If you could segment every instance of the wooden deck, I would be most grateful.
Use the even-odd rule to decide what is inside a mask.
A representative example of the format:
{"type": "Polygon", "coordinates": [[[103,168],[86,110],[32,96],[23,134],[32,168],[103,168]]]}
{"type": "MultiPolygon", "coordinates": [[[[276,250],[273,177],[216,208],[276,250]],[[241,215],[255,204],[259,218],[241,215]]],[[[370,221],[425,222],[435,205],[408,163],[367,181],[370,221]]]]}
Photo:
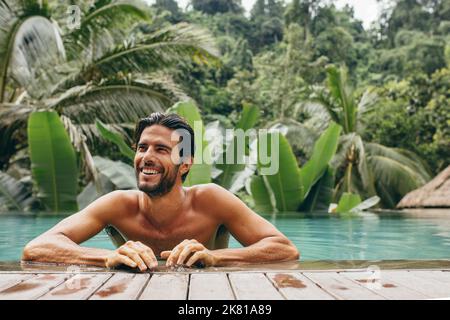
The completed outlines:
{"type": "Polygon", "coordinates": [[[450,299],[450,270],[382,270],[378,272],[369,272],[362,270],[343,270],[337,271],[315,270],[270,270],[238,272],[162,272],[148,273],[106,272],[31,272],[9,271],[0,272],[0,300],[13,299],[59,299],[104,300],[109,299],[156,300],[244,300],[306,300],[325,299],[329,300],[392,299],[450,299]]]}

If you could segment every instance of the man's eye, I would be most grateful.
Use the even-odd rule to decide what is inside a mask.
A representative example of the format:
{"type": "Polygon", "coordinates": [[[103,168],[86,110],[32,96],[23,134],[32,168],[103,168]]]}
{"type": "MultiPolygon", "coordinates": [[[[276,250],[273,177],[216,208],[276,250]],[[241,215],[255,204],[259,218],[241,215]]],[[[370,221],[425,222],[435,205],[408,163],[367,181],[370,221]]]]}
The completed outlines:
{"type": "Polygon", "coordinates": [[[143,146],[139,146],[138,149],[140,151],[145,151],[145,147],[143,146]]]}

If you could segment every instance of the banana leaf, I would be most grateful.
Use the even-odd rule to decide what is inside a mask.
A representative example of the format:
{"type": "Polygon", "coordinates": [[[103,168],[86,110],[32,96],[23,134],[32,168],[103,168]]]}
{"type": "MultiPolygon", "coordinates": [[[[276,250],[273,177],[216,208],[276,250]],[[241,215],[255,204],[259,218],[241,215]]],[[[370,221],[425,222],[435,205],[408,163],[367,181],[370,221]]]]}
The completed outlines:
{"type": "Polygon", "coordinates": [[[337,149],[339,136],[342,128],[337,124],[331,121],[329,126],[319,138],[315,144],[313,150],[311,157],[303,167],[299,170],[300,174],[300,179],[302,187],[301,200],[303,201],[308,195],[311,189],[314,185],[324,173],[327,168],[330,161],[336,152],[337,149]]]}
{"type": "Polygon", "coordinates": [[[340,199],[337,207],[336,210],[337,213],[346,213],[350,212],[350,211],[361,203],[361,199],[359,195],[357,194],[347,193],[343,193],[343,194],[340,199]]]}
{"type": "Polygon", "coordinates": [[[183,101],[175,104],[166,111],[168,113],[175,113],[184,118],[194,130],[195,134],[195,142],[196,148],[195,153],[194,162],[184,183],[184,186],[190,186],[199,184],[210,183],[211,181],[211,164],[210,155],[206,154],[205,150],[207,150],[207,143],[204,137],[204,127],[199,110],[195,104],[191,101],[183,101]]]}
{"type": "Polygon", "coordinates": [[[135,154],[135,153],[132,148],[126,144],[122,136],[119,134],[107,128],[106,125],[99,120],[96,120],[96,126],[103,138],[117,145],[121,153],[133,162],[135,154]]]}
{"type": "Polygon", "coordinates": [[[302,188],[298,166],[295,156],[286,138],[279,132],[269,132],[259,134],[258,153],[258,171],[264,178],[267,185],[273,194],[275,201],[275,206],[278,211],[296,211],[301,203],[302,188]],[[267,157],[272,160],[267,164],[263,164],[261,160],[262,152],[260,143],[267,140],[267,157]],[[278,161],[278,169],[275,174],[267,175],[263,174],[263,169],[269,167],[274,164],[274,161],[278,161]],[[273,139],[278,140],[278,149],[272,150],[272,143],[273,139]]]}
{"type": "Polygon", "coordinates": [[[359,212],[370,208],[375,206],[376,205],[380,202],[380,197],[376,196],[374,196],[367,199],[365,200],[350,210],[350,212],[359,212]]]}
{"type": "Polygon", "coordinates": [[[256,176],[251,177],[249,185],[250,193],[254,201],[255,205],[255,210],[260,213],[262,212],[266,213],[274,211],[274,207],[271,201],[271,196],[266,186],[265,185],[264,180],[262,176],[258,176],[254,175],[256,176]]]}
{"type": "Polygon", "coordinates": [[[335,179],[335,173],[332,167],[328,166],[326,170],[319,180],[314,185],[306,198],[303,202],[300,208],[300,211],[304,212],[323,211],[327,211],[330,203],[332,202],[333,195],[333,191],[335,179]]]}
{"type": "MultiPolygon", "coordinates": [[[[231,189],[234,182],[238,179],[240,174],[244,172],[246,166],[244,157],[249,154],[249,136],[245,134],[242,138],[244,139],[243,145],[239,146],[237,134],[235,135],[231,143],[226,147],[226,151],[221,156],[221,163],[216,165],[217,168],[223,172],[218,179],[218,184],[227,189],[231,189]],[[227,160],[233,159],[232,163],[227,163],[227,160]],[[244,150],[239,150],[242,146],[244,150]]],[[[256,106],[244,105],[243,111],[235,129],[243,130],[244,132],[254,127],[259,118],[259,110],[256,106]]]]}
{"type": "Polygon", "coordinates": [[[76,211],[78,207],[76,202],[78,181],[78,171],[76,155],[67,133],[61,120],[56,112],[48,111],[42,112],[35,112],[30,115],[28,122],[28,140],[32,172],[38,191],[37,197],[41,200],[48,210],[57,213],[71,211],[76,211]]]}

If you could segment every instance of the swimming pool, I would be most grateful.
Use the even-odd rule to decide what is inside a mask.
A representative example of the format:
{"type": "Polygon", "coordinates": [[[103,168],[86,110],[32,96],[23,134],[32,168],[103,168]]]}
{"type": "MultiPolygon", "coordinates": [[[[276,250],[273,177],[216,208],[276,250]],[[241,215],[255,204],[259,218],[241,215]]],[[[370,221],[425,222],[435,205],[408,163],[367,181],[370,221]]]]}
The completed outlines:
{"type": "MultiPolygon", "coordinates": [[[[450,259],[450,210],[444,210],[442,215],[431,216],[424,212],[417,214],[406,214],[398,212],[370,213],[354,217],[340,217],[335,215],[321,214],[278,213],[277,215],[263,215],[266,219],[270,221],[290,239],[291,239],[300,251],[302,261],[334,260],[433,260],[450,259]]],[[[0,261],[20,261],[21,252],[25,244],[36,236],[47,230],[60,221],[62,217],[46,216],[31,217],[8,215],[0,215],[0,261]]],[[[106,233],[102,232],[81,245],[88,246],[106,248],[110,249],[114,248],[106,233]]],[[[241,247],[233,237],[230,241],[230,247],[241,247]]]]}

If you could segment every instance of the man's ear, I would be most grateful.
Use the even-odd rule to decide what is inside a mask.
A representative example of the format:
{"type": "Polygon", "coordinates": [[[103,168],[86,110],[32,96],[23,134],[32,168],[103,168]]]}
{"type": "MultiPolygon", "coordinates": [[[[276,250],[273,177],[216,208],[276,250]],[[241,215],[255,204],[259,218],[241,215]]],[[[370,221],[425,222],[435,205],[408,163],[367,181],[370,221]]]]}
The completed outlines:
{"type": "Polygon", "coordinates": [[[180,170],[182,174],[184,174],[189,171],[193,164],[193,157],[186,157],[185,159],[184,157],[182,164],[181,162],[180,170]]]}

